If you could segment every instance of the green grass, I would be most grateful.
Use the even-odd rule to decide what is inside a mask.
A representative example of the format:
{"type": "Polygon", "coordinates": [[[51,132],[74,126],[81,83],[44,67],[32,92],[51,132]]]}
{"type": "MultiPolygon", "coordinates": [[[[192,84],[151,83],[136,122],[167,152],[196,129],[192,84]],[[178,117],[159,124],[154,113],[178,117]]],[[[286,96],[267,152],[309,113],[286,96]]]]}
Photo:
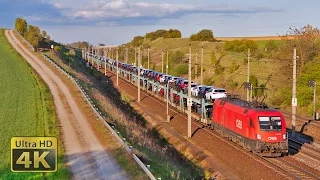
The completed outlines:
{"type": "MultiPolygon", "coordinates": [[[[259,48],[259,49],[263,50],[264,49],[266,44],[267,44],[267,42],[271,41],[269,40],[258,40],[254,42],[257,43],[259,48]]],[[[275,44],[279,45],[280,44],[285,41],[281,40],[274,40],[275,44]]]]}
{"type": "Polygon", "coordinates": [[[12,173],[10,169],[10,141],[12,136],[56,136],[59,140],[59,131],[57,125],[57,118],[55,112],[53,100],[48,88],[45,84],[29,65],[25,61],[9,44],[4,34],[4,30],[0,30],[0,84],[1,93],[0,94],[0,122],[1,126],[0,131],[0,137],[1,141],[0,148],[0,179],[54,179],[67,179],[70,175],[69,171],[65,168],[63,157],[63,153],[62,142],[59,143],[58,156],[58,171],[55,173],[12,173]]]}
{"type": "MultiPolygon", "coordinates": [[[[189,52],[189,45],[191,42],[192,48],[192,63],[194,64],[196,60],[196,51],[198,56],[197,62],[200,63],[201,57],[201,48],[203,45],[204,51],[204,78],[205,82],[213,82],[213,84],[206,84],[226,88],[230,92],[239,94],[245,98],[246,91],[240,86],[247,80],[247,64],[243,62],[247,60],[247,55],[244,53],[238,53],[226,51],[222,51],[224,44],[223,42],[209,42],[191,41],[187,38],[169,39],[159,38],[151,42],[148,42],[151,48],[151,62],[156,64],[155,69],[161,72],[161,53],[153,55],[162,50],[165,52],[168,50],[170,52],[180,51],[187,55],[189,52]],[[221,60],[221,64],[225,69],[223,74],[215,74],[211,59],[211,54],[214,50],[217,60],[223,53],[224,55],[221,60]],[[234,64],[240,66],[235,72],[229,72],[233,65],[234,64]],[[237,83],[237,87],[231,87],[232,82],[237,83]]],[[[272,97],[275,90],[284,83],[291,83],[287,79],[279,74],[279,61],[267,59],[256,59],[252,55],[250,65],[250,74],[255,76],[259,79],[259,84],[267,82],[268,76],[272,75],[267,87],[271,90],[268,93],[267,103],[272,97]]],[[[265,40],[254,41],[259,45],[259,50],[263,50],[265,45],[269,41],[265,40]]],[[[179,64],[173,64],[169,62],[169,74],[177,74],[171,71],[176,70],[179,64]]],[[[198,76],[193,76],[193,81],[200,83],[200,65],[198,65],[198,76]]],[[[134,62],[134,57],[130,57],[129,62],[130,63],[134,62]]],[[[276,43],[281,43],[281,40],[275,40],[276,43]]],[[[193,64],[192,71],[194,73],[195,64],[194,66],[193,64]]],[[[186,78],[187,78],[187,75],[179,75],[186,78]]],[[[166,61],[166,53],[163,59],[166,61]]],[[[164,72],[165,70],[165,61],[164,63],[164,72]]]]}

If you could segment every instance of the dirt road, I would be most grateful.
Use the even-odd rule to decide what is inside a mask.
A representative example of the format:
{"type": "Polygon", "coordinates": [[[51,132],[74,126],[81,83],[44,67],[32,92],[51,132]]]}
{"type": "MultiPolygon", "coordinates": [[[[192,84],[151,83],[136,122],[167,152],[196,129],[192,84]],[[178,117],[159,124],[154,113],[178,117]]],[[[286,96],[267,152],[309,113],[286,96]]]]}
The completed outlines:
{"type": "Polygon", "coordinates": [[[15,36],[12,31],[6,30],[5,34],[12,45],[27,61],[37,72],[47,84],[53,96],[55,105],[60,123],[61,127],[62,136],[64,143],[67,160],[67,164],[71,169],[74,179],[127,179],[127,175],[119,166],[103,147],[94,133],[81,109],[75,101],[66,85],[52,70],[37,57],[30,52],[30,50],[24,48],[20,41],[15,36]]]}

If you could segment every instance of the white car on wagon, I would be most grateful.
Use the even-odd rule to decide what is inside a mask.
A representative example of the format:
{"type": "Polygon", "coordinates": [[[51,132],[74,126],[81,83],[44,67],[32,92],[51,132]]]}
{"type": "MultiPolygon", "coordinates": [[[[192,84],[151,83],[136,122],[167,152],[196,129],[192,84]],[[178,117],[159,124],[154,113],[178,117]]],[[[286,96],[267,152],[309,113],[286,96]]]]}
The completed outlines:
{"type": "Polygon", "coordinates": [[[225,89],[221,88],[212,88],[210,89],[209,89],[205,95],[206,99],[208,100],[212,100],[216,99],[223,98],[227,97],[226,93],[227,93],[225,89]]]}

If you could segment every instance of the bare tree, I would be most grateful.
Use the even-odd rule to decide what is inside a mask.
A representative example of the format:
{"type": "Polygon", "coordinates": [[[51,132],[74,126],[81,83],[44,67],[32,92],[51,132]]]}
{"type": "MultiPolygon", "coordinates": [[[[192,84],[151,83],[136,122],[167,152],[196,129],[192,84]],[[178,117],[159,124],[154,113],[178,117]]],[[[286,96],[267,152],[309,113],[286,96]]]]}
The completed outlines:
{"type": "Polygon", "coordinates": [[[295,45],[297,49],[297,54],[299,57],[299,61],[300,63],[298,69],[299,67],[300,72],[304,70],[304,68],[306,61],[310,60],[317,55],[320,49],[320,31],[318,28],[314,28],[310,25],[309,24],[299,29],[297,28],[290,28],[288,32],[283,38],[285,42],[282,46],[279,52],[278,57],[281,59],[286,59],[291,60],[292,58],[292,51],[295,45]]]}

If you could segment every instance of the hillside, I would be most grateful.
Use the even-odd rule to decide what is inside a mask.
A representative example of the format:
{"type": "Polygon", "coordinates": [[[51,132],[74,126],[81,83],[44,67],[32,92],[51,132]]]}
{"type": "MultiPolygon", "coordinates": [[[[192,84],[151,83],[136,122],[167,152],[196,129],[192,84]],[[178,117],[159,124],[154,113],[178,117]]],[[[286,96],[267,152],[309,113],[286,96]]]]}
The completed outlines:
{"type": "MultiPolygon", "coordinates": [[[[224,46],[225,42],[217,42],[191,41],[187,38],[177,38],[173,39],[165,38],[159,38],[153,41],[145,39],[142,45],[142,63],[144,67],[147,67],[147,47],[150,46],[150,69],[155,69],[161,72],[161,60],[162,58],[161,53],[162,49],[164,53],[164,74],[166,71],[166,51],[169,51],[169,74],[187,77],[186,74],[181,74],[182,71],[187,73],[187,61],[189,50],[189,45],[191,42],[192,50],[192,61],[193,65],[192,70],[193,81],[200,83],[200,71],[201,49],[203,45],[204,51],[204,84],[209,85],[226,88],[231,93],[235,93],[240,95],[244,98],[246,98],[246,92],[242,86],[242,85],[247,79],[247,53],[238,53],[224,50],[224,46]],[[216,59],[221,58],[220,63],[223,69],[221,73],[215,73],[214,66],[212,62],[212,52],[215,52],[216,59]],[[185,56],[184,60],[178,64],[171,62],[171,56],[177,51],[181,51],[185,56]],[[198,76],[194,75],[195,70],[196,52],[198,56],[198,63],[197,70],[198,76]]],[[[266,103],[275,107],[280,107],[283,109],[289,109],[291,106],[291,93],[283,93],[287,91],[291,91],[292,83],[292,65],[286,63],[285,68],[282,60],[259,57],[260,54],[265,54],[265,46],[268,42],[267,37],[261,37],[254,41],[258,46],[257,52],[251,56],[250,67],[250,75],[254,75],[258,82],[258,86],[267,83],[265,93],[260,93],[258,100],[260,101],[266,96],[266,103]],[[277,101],[280,97],[281,102],[277,101]]],[[[308,93],[308,97],[306,100],[302,99],[304,107],[298,107],[298,112],[305,115],[311,115],[313,105],[308,93]]],[[[309,94],[312,95],[312,89],[308,88],[307,83],[304,77],[304,82],[299,82],[302,89],[298,91],[311,93],[309,94]]],[[[134,48],[130,46],[126,47],[130,47],[129,52],[129,63],[134,63],[134,48]]],[[[119,59],[124,59],[123,49],[119,49],[119,59]]],[[[308,67],[313,67],[314,63],[309,62],[305,64],[308,71],[308,67]]],[[[275,44],[281,44],[283,40],[274,40],[275,44]]],[[[304,75],[309,77],[307,78],[311,78],[306,71],[304,75]]],[[[302,95],[299,97],[306,96],[307,95],[302,95]]]]}
{"type": "MultiPolygon", "coordinates": [[[[165,51],[163,52],[169,51],[169,57],[174,51],[179,51],[183,52],[187,56],[189,52],[189,45],[191,42],[192,50],[192,56],[193,64],[196,60],[196,51],[198,56],[197,62],[200,63],[201,57],[201,48],[203,45],[204,51],[204,80],[207,81],[212,77],[213,85],[218,86],[224,87],[232,91],[230,87],[230,79],[231,79],[241,85],[242,83],[246,81],[247,75],[247,64],[242,62],[247,58],[246,54],[229,52],[222,51],[223,42],[199,42],[191,41],[186,38],[174,39],[170,39],[158,38],[158,39],[149,43],[150,49],[151,63],[155,65],[155,70],[161,71],[161,50],[165,51]],[[213,75],[213,67],[211,60],[211,54],[214,50],[217,60],[221,55],[222,53],[226,54],[221,59],[221,65],[225,67],[225,71],[224,75],[214,76],[213,75]],[[230,68],[235,65],[239,65],[239,69],[232,73],[229,73],[230,68]]],[[[250,65],[251,73],[257,76],[263,82],[265,82],[269,75],[277,68],[277,64],[275,60],[265,59],[260,59],[259,61],[252,57],[252,61],[250,65]],[[265,72],[264,69],[269,69],[265,72]]],[[[198,70],[198,76],[194,77],[196,82],[200,82],[200,70],[198,70]]],[[[129,62],[134,62],[134,58],[130,57],[129,62]]],[[[276,80],[280,82],[284,80],[278,77],[276,80]]],[[[142,54],[145,56],[147,51],[145,49],[142,54]]],[[[166,53],[164,59],[164,68],[166,61],[166,53]]],[[[169,72],[173,73],[171,68],[169,64],[169,72]]],[[[144,60],[144,65],[146,68],[146,63],[144,60]]],[[[193,68],[193,74],[194,72],[194,66],[193,68]]],[[[235,88],[233,91],[237,91],[235,88]]],[[[197,66],[200,68],[200,65],[197,66]]],[[[242,89],[239,91],[243,91],[242,89]]]]}

